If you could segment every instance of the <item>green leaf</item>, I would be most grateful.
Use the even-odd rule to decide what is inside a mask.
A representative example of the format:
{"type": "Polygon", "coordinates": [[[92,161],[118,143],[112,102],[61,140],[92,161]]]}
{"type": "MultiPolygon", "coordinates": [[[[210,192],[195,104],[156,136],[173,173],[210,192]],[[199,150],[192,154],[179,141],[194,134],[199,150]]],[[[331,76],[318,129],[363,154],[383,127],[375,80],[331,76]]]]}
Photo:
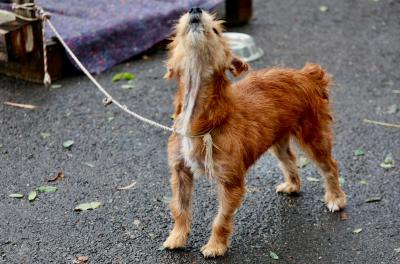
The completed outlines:
{"type": "Polygon", "coordinates": [[[322,4],[319,8],[320,11],[323,12],[327,12],[328,11],[328,7],[323,5],[322,4]]]}
{"type": "Polygon", "coordinates": [[[74,210],[77,211],[83,211],[92,210],[97,208],[101,206],[101,202],[96,201],[96,202],[83,203],[76,206],[74,210]]]}
{"type": "Polygon", "coordinates": [[[362,149],[358,149],[354,151],[354,155],[357,156],[364,156],[365,153],[364,152],[362,149]]]}
{"type": "Polygon", "coordinates": [[[112,79],[112,82],[116,82],[121,80],[123,76],[123,73],[117,73],[119,74],[115,74],[112,79]]]}
{"type": "Polygon", "coordinates": [[[375,197],[371,197],[366,200],[365,202],[368,203],[380,202],[382,199],[382,197],[376,196],[375,197]]]}
{"type": "Polygon", "coordinates": [[[121,72],[123,73],[118,73],[113,76],[112,81],[112,82],[116,82],[122,80],[129,80],[127,81],[135,79],[135,75],[131,73],[127,72],[121,72]]]}
{"type": "Polygon", "coordinates": [[[320,179],[313,177],[307,177],[306,179],[311,182],[319,182],[320,180],[320,179]]]}
{"type": "Polygon", "coordinates": [[[389,106],[387,112],[385,113],[392,114],[393,114],[397,112],[398,110],[398,108],[396,104],[393,104],[389,106]]]}
{"type": "Polygon", "coordinates": [[[81,164],[83,164],[91,168],[94,168],[95,166],[95,165],[89,162],[84,162],[81,164]]]}
{"type": "Polygon", "coordinates": [[[358,229],[354,229],[353,232],[355,234],[361,233],[360,232],[364,229],[360,228],[356,228],[358,229]]]}
{"type": "Polygon", "coordinates": [[[41,135],[43,139],[45,139],[49,137],[50,137],[51,134],[50,133],[46,133],[44,132],[39,134],[41,135]]]}
{"type": "Polygon", "coordinates": [[[384,161],[380,164],[381,167],[385,169],[389,169],[393,167],[394,167],[394,161],[392,157],[391,156],[387,156],[384,161]]]}
{"type": "Polygon", "coordinates": [[[63,143],[63,147],[67,149],[71,148],[74,143],[74,141],[72,140],[68,140],[63,143]]]}
{"type": "Polygon", "coordinates": [[[122,90],[123,89],[126,89],[131,90],[135,88],[135,85],[133,84],[127,83],[129,84],[125,84],[121,85],[122,90]]]}
{"type": "Polygon", "coordinates": [[[24,197],[24,195],[20,193],[12,193],[8,195],[10,196],[9,197],[13,198],[17,198],[20,199],[24,197]]]}
{"type": "Polygon", "coordinates": [[[131,73],[127,72],[124,72],[123,75],[123,79],[128,80],[128,81],[133,80],[135,79],[135,75],[131,73]]]}
{"type": "Polygon", "coordinates": [[[161,199],[161,201],[167,204],[168,204],[172,201],[172,197],[167,196],[163,196],[161,199]]]}
{"type": "Polygon", "coordinates": [[[36,187],[36,191],[40,192],[41,193],[52,193],[57,191],[58,189],[57,187],[53,186],[41,186],[37,188],[36,187]]]}
{"type": "Polygon", "coordinates": [[[365,180],[362,180],[358,182],[361,184],[366,185],[369,183],[365,180]]]}
{"type": "Polygon", "coordinates": [[[62,87],[62,85],[60,84],[52,84],[50,88],[53,89],[58,89],[62,87]]]}
{"type": "Polygon", "coordinates": [[[164,246],[162,245],[156,250],[161,251],[165,250],[164,246]]]}
{"type": "Polygon", "coordinates": [[[306,157],[302,156],[299,157],[301,158],[299,158],[297,166],[300,168],[303,168],[307,166],[310,162],[306,157]]]}
{"type": "Polygon", "coordinates": [[[35,191],[31,191],[28,196],[28,200],[31,202],[33,202],[37,197],[37,192],[35,191]]]}
{"type": "Polygon", "coordinates": [[[270,250],[269,254],[272,259],[277,260],[279,259],[279,257],[275,252],[271,251],[270,250]]]}
{"type": "Polygon", "coordinates": [[[345,182],[345,179],[343,177],[339,177],[339,182],[342,186],[345,182]]]}

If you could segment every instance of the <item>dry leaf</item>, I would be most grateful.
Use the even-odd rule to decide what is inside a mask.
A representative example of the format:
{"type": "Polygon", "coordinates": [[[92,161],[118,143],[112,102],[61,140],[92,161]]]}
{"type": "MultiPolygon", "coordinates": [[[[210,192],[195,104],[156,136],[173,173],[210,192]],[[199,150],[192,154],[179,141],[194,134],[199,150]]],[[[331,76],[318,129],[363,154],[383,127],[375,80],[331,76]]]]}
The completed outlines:
{"type": "Polygon", "coordinates": [[[9,102],[4,102],[5,106],[6,105],[22,108],[27,109],[36,109],[38,106],[33,105],[29,104],[24,104],[9,102]]]}
{"type": "Polygon", "coordinates": [[[46,181],[48,182],[53,182],[57,181],[62,180],[64,179],[64,175],[63,171],[58,172],[53,178],[52,178],[48,180],[46,181]]]}
{"type": "Polygon", "coordinates": [[[122,187],[117,187],[117,190],[126,190],[130,189],[136,185],[136,181],[133,181],[132,183],[126,186],[122,187]]]}
{"type": "Polygon", "coordinates": [[[77,259],[74,260],[74,264],[82,264],[87,263],[88,259],[88,257],[86,256],[78,256],[77,259]]]}
{"type": "Polygon", "coordinates": [[[346,212],[344,211],[340,211],[339,214],[340,220],[343,221],[347,220],[348,218],[348,216],[346,212]]]}

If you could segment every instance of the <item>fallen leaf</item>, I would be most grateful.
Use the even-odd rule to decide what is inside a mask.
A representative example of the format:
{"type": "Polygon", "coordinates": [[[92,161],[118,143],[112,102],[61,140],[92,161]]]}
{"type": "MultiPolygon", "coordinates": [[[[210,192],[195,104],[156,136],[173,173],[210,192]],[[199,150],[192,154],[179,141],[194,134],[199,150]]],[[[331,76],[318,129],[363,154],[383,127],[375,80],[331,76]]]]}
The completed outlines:
{"type": "Polygon", "coordinates": [[[133,181],[132,183],[126,186],[122,187],[117,187],[117,190],[126,190],[130,189],[136,185],[136,181],[133,181]]]}
{"type": "Polygon", "coordinates": [[[62,87],[62,85],[60,84],[52,84],[50,88],[53,89],[58,89],[62,87]]]}
{"type": "Polygon", "coordinates": [[[275,252],[271,251],[270,250],[269,254],[272,259],[277,260],[279,259],[279,257],[275,252]]]}
{"type": "Polygon", "coordinates": [[[157,250],[159,251],[163,251],[165,248],[162,244],[157,250]]]}
{"type": "Polygon", "coordinates": [[[40,192],[41,193],[52,193],[57,191],[58,189],[57,187],[53,186],[41,186],[37,188],[36,187],[36,191],[40,192]]]}
{"type": "Polygon", "coordinates": [[[31,202],[32,202],[36,199],[37,195],[37,192],[35,191],[31,191],[28,196],[28,200],[31,202]]]}
{"type": "Polygon", "coordinates": [[[111,116],[107,118],[108,122],[109,122],[113,121],[115,117],[111,116]]]}
{"type": "Polygon", "coordinates": [[[320,11],[323,12],[327,12],[328,11],[328,7],[323,5],[322,4],[319,8],[320,11]]]}
{"type": "Polygon", "coordinates": [[[84,162],[81,164],[83,164],[91,168],[94,168],[95,166],[95,165],[89,162],[84,162]]]}
{"type": "Polygon", "coordinates": [[[343,177],[339,177],[339,182],[342,186],[345,182],[345,179],[343,177]]]}
{"type": "Polygon", "coordinates": [[[134,219],[133,223],[135,226],[139,226],[141,222],[139,219],[134,219]]]}
{"type": "Polygon", "coordinates": [[[84,256],[78,256],[77,259],[74,260],[74,264],[83,264],[87,262],[88,261],[88,257],[84,256]]]}
{"type": "Polygon", "coordinates": [[[69,117],[71,114],[71,112],[67,112],[63,115],[65,115],[65,117],[69,117]]]}
{"type": "Polygon", "coordinates": [[[397,253],[400,253],[400,248],[397,248],[393,250],[397,253]]]}
{"type": "Polygon", "coordinates": [[[303,168],[307,166],[310,162],[306,157],[302,156],[299,157],[301,158],[299,158],[297,166],[300,168],[303,168]]]}
{"type": "Polygon", "coordinates": [[[63,147],[67,149],[71,148],[74,143],[74,141],[72,140],[68,140],[63,143],[63,147]]]}
{"type": "Polygon", "coordinates": [[[127,81],[135,79],[135,75],[131,73],[127,72],[123,72],[121,73],[115,74],[112,79],[112,82],[116,82],[122,80],[129,80],[127,81]]]}
{"type": "Polygon", "coordinates": [[[171,115],[170,118],[171,120],[175,120],[176,118],[176,114],[175,113],[171,115]]]}
{"type": "Polygon", "coordinates": [[[130,90],[135,88],[135,85],[131,83],[127,83],[129,84],[125,84],[121,85],[122,90],[123,89],[127,89],[130,90]]]}
{"type": "Polygon", "coordinates": [[[46,133],[44,132],[39,134],[43,137],[42,138],[46,139],[46,138],[50,137],[50,133],[46,133]]]}
{"type": "Polygon", "coordinates": [[[320,180],[320,179],[313,177],[307,177],[306,179],[311,182],[319,182],[320,180]]]}
{"type": "Polygon", "coordinates": [[[364,152],[362,149],[358,149],[354,151],[354,155],[357,156],[364,156],[365,153],[364,152]]]}
{"type": "Polygon", "coordinates": [[[353,232],[355,234],[361,233],[360,232],[364,229],[360,228],[356,228],[358,229],[354,229],[353,232]]]}
{"type": "Polygon", "coordinates": [[[394,165],[394,161],[393,159],[389,154],[385,159],[380,165],[381,167],[385,169],[389,169],[393,167],[394,165]]]}
{"type": "Polygon", "coordinates": [[[4,102],[5,105],[13,106],[15,107],[27,109],[36,109],[38,106],[33,105],[29,104],[24,104],[9,102],[4,102]]]}
{"type": "Polygon", "coordinates": [[[339,214],[340,220],[343,221],[347,220],[348,218],[348,216],[346,212],[344,211],[340,211],[339,214]]]}
{"type": "Polygon", "coordinates": [[[389,106],[386,112],[388,114],[393,114],[397,112],[398,110],[398,106],[395,104],[393,104],[389,106]]]}
{"type": "Polygon", "coordinates": [[[142,58],[144,60],[148,60],[150,57],[146,55],[143,55],[142,58]]]}
{"type": "Polygon", "coordinates": [[[49,182],[53,182],[61,180],[65,179],[64,178],[64,173],[61,171],[59,172],[52,178],[46,181],[49,182]]]}
{"type": "Polygon", "coordinates": [[[360,182],[359,180],[359,183],[365,185],[369,183],[365,180],[361,180],[360,182]]]}
{"type": "Polygon", "coordinates": [[[13,198],[17,198],[20,199],[24,197],[24,195],[20,193],[11,193],[13,194],[9,194],[9,197],[13,198]]]}
{"type": "Polygon", "coordinates": [[[167,204],[168,204],[172,201],[172,197],[167,196],[163,196],[161,199],[161,201],[167,204]]]}
{"type": "Polygon", "coordinates": [[[92,210],[97,208],[101,206],[101,202],[97,202],[97,201],[95,202],[83,203],[78,205],[73,209],[76,211],[81,211],[92,210]]]}
{"type": "Polygon", "coordinates": [[[371,203],[378,202],[382,200],[382,197],[376,196],[375,197],[371,197],[366,200],[365,202],[367,203],[371,203]]]}

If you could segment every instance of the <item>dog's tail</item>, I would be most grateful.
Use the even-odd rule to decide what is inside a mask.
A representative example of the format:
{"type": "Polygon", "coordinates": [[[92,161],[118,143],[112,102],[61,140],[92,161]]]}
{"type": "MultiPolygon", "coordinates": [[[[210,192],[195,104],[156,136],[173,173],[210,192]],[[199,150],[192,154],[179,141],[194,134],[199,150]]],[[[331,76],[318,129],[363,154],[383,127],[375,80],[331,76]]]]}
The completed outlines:
{"type": "Polygon", "coordinates": [[[319,92],[321,97],[325,99],[329,99],[329,87],[331,82],[331,78],[330,76],[320,65],[311,63],[307,63],[301,70],[301,73],[305,74],[308,78],[312,80],[319,88],[319,92]]]}

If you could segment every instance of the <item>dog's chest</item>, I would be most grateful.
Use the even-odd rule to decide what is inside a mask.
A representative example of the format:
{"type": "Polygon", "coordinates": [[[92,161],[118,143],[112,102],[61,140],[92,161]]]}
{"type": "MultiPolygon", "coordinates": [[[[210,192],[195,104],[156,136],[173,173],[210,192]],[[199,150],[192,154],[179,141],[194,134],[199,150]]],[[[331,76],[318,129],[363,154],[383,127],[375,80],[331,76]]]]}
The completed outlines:
{"type": "Polygon", "coordinates": [[[204,174],[204,170],[201,163],[199,161],[197,156],[196,158],[196,152],[195,148],[196,146],[194,141],[192,138],[184,137],[183,137],[181,141],[181,153],[184,160],[185,164],[192,172],[195,176],[198,176],[204,174]]]}

